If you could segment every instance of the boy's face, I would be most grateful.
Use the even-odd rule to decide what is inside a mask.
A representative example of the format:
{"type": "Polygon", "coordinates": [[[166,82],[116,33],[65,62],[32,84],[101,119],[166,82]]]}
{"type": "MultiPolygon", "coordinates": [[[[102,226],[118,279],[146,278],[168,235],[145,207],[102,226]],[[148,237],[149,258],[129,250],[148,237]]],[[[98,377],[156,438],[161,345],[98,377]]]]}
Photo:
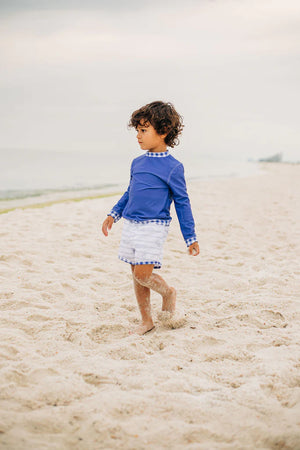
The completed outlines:
{"type": "Polygon", "coordinates": [[[167,147],[165,141],[166,134],[162,135],[158,134],[153,126],[148,122],[142,122],[136,127],[137,133],[137,138],[141,149],[153,152],[165,152],[167,147]]]}

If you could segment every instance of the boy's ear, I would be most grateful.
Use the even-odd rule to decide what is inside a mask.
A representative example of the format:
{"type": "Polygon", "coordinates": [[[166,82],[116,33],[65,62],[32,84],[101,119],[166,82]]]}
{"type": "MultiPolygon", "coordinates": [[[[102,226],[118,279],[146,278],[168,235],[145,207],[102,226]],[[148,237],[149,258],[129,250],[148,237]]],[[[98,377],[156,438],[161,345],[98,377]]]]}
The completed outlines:
{"type": "Polygon", "coordinates": [[[165,129],[164,128],[164,133],[160,135],[163,137],[164,138],[168,135],[168,131],[165,129]]]}

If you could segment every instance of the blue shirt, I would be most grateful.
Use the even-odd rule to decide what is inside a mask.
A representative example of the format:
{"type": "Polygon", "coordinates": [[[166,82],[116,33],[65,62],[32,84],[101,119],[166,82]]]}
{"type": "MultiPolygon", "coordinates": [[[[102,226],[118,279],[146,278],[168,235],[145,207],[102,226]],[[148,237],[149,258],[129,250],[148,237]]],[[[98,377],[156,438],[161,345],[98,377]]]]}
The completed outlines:
{"type": "Polygon", "coordinates": [[[170,154],[169,151],[162,153],[154,153],[148,152],[141,156],[134,159],[131,166],[130,183],[127,190],[112,209],[109,215],[113,217],[115,222],[122,217],[129,220],[138,222],[153,221],[165,222],[167,224],[171,222],[170,207],[173,200],[182,233],[188,247],[197,240],[195,232],[195,226],[185,182],[184,171],[183,165],[170,154]]]}

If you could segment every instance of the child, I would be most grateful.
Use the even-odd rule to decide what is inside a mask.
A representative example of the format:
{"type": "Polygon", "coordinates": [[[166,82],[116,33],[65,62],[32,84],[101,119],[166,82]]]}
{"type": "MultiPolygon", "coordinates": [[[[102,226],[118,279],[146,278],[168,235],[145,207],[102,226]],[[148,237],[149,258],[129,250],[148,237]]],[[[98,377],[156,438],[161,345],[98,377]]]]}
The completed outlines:
{"type": "Polygon", "coordinates": [[[105,219],[102,226],[103,233],[106,237],[113,224],[123,217],[124,223],[119,252],[119,259],[131,264],[134,288],[142,319],[141,325],[135,331],[142,336],[154,328],[151,312],[150,299],[150,289],[162,295],[162,310],[174,313],[176,300],[176,290],[168,285],[162,277],[153,273],[153,269],[161,268],[163,245],[167,236],[171,220],[170,207],[173,200],[182,233],[191,255],[199,255],[199,248],[195,231],[195,226],[185,182],[183,165],[168,152],[167,146],[172,148],[178,144],[178,135],[182,133],[183,126],[181,117],[176,111],[171,103],[165,103],[161,101],[155,101],[139,109],[132,114],[129,125],[137,130],[137,138],[141,149],[147,152],[134,159],[131,166],[131,174],[129,187],[105,219]]]}

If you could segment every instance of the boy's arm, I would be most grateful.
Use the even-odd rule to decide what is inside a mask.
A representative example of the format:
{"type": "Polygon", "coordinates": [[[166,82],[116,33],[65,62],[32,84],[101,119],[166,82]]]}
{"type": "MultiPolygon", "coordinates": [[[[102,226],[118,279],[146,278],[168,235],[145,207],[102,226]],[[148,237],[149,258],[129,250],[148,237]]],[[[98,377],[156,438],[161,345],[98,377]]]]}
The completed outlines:
{"type": "Polygon", "coordinates": [[[121,219],[123,211],[128,202],[130,186],[132,177],[132,168],[131,166],[131,171],[130,182],[128,187],[126,191],[115,205],[107,216],[102,225],[102,231],[105,236],[109,235],[108,234],[108,232],[112,227],[113,223],[116,222],[121,219]]]}
{"type": "Polygon", "coordinates": [[[183,166],[181,163],[172,170],[169,180],[169,185],[172,192],[173,197],[176,211],[180,226],[182,234],[190,253],[195,255],[199,253],[199,247],[197,241],[197,237],[195,231],[195,225],[190,202],[189,197],[187,192],[183,166]]]}
{"type": "Polygon", "coordinates": [[[126,191],[120,199],[114,206],[108,215],[109,216],[113,217],[114,221],[115,222],[116,222],[121,219],[123,211],[125,208],[127,204],[129,197],[130,185],[131,187],[132,173],[133,163],[132,161],[130,172],[130,180],[129,185],[126,191]]]}
{"type": "Polygon", "coordinates": [[[108,236],[108,231],[111,230],[113,223],[116,222],[121,219],[122,215],[122,213],[128,201],[129,193],[129,186],[127,190],[120,199],[107,216],[102,225],[102,231],[105,236],[108,236]]]}
{"type": "Polygon", "coordinates": [[[109,215],[104,221],[102,225],[102,231],[105,236],[108,236],[108,231],[111,230],[112,226],[114,222],[114,221],[113,217],[109,215]]]}
{"type": "Polygon", "coordinates": [[[113,217],[114,221],[115,222],[116,222],[121,219],[123,211],[128,202],[130,185],[129,185],[127,190],[126,191],[119,200],[113,207],[108,215],[109,216],[113,217]]]}

